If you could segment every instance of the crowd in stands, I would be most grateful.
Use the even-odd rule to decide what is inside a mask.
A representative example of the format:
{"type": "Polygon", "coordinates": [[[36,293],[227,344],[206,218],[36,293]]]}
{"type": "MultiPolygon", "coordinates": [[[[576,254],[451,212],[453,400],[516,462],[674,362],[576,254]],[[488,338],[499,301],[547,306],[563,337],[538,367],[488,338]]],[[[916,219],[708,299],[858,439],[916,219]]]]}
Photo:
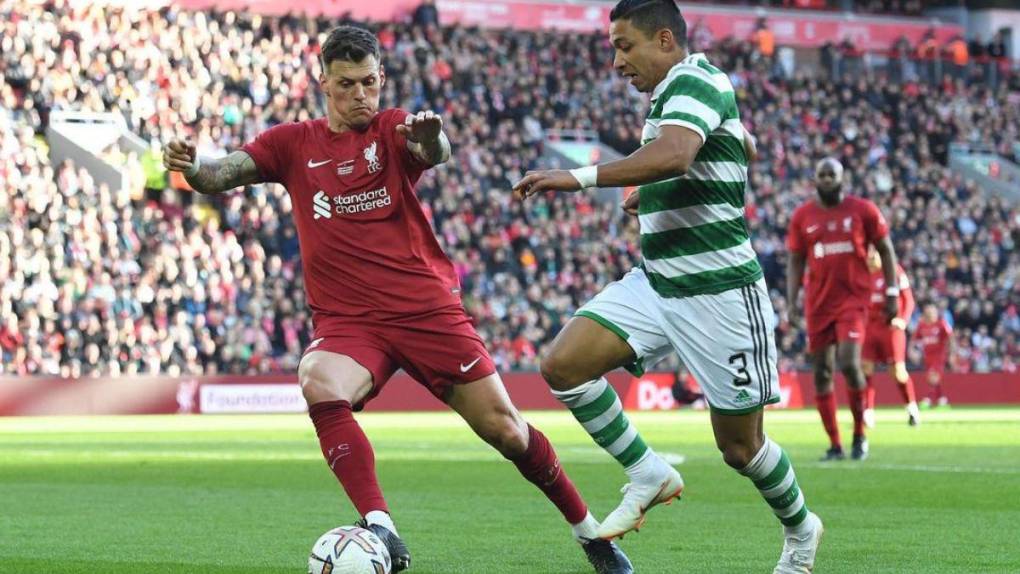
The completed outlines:
{"type": "MultiPolygon", "coordinates": [[[[137,134],[156,143],[184,137],[197,141],[200,153],[215,156],[236,148],[273,124],[318,116],[318,36],[337,23],[301,17],[268,18],[178,11],[136,12],[89,6],[73,9],[61,0],[45,6],[26,0],[0,1],[0,373],[61,375],[262,373],[294,370],[310,336],[290,197],[279,185],[259,185],[209,199],[181,189],[183,182],[159,171],[157,146],[147,156],[117,158],[140,175],[125,189],[110,189],[70,162],[51,164],[42,134],[51,109],[76,109],[119,112],[137,134]]],[[[510,183],[540,160],[545,129],[584,128],[625,154],[638,146],[647,101],[611,71],[606,36],[487,30],[388,23],[376,26],[388,75],[383,104],[439,111],[454,147],[453,160],[423,176],[418,193],[462,281],[464,301],[500,368],[536,369],[540,353],[577,307],[638,262],[637,221],[593,194],[560,194],[516,203],[509,193],[510,183]]],[[[784,300],[785,227],[795,206],[813,195],[811,176],[815,160],[832,153],[845,161],[852,190],[878,202],[890,220],[898,253],[921,301],[936,301],[955,324],[961,371],[1015,370],[1020,359],[1020,210],[962,181],[945,166],[951,141],[989,142],[1005,150],[1020,138],[1020,86],[1003,84],[996,90],[952,78],[936,85],[838,77],[778,76],[751,41],[707,40],[709,59],[731,74],[746,125],[759,139],[760,158],[753,164],[747,216],[777,307],[784,368],[806,366],[803,334],[788,325],[784,300]]]]}

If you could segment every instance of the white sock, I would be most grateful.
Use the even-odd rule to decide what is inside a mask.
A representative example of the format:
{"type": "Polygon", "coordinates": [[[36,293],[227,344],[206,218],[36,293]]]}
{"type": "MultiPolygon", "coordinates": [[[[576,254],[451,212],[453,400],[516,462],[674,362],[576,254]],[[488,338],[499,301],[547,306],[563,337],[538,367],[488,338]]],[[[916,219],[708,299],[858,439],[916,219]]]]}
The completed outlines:
{"type": "Polygon", "coordinates": [[[597,531],[599,523],[589,511],[583,521],[577,524],[571,525],[571,529],[575,540],[581,543],[597,538],[597,531]]]}
{"type": "Polygon", "coordinates": [[[388,513],[381,511],[370,511],[365,516],[366,522],[369,524],[375,524],[383,526],[395,535],[398,535],[397,530],[391,517],[388,513]]]}
{"type": "Polygon", "coordinates": [[[649,447],[646,452],[639,460],[629,467],[625,468],[625,472],[633,483],[651,483],[660,480],[663,474],[663,470],[660,464],[661,460],[655,452],[649,447]]]}

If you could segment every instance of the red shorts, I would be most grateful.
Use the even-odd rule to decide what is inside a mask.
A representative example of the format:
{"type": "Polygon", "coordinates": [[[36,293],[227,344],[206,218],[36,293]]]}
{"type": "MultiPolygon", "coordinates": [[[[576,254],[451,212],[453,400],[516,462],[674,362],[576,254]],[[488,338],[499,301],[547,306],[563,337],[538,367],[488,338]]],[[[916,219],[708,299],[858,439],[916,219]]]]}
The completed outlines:
{"type": "Polygon", "coordinates": [[[381,322],[345,319],[317,320],[315,328],[315,338],[304,352],[325,351],[349,356],[371,373],[373,380],[372,390],[355,408],[360,408],[379,393],[397,369],[402,369],[440,400],[452,385],[473,382],[495,373],[496,368],[483,342],[476,332],[466,312],[461,309],[451,309],[413,320],[381,322]]]}
{"type": "Polygon", "coordinates": [[[809,351],[814,353],[838,342],[852,341],[859,344],[863,342],[865,333],[865,327],[867,323],[867,307],[863,307],[835,316],[818,317],[807,315],[807,324],[809,351]]]}
{"type": "Polygon", "coordinates": [[[906,333],[902,330],[886,325],[878,325],[872,324],[868,326],[864,343],[862,347],[862,359],[875,363],[892,364],[906,362],[906,333]]]}
{"type": "Polygon", "coordinates": [[[931,356],[925,355],[923,359],[923,366],[925,371],[929,374],[934,373],[938,374],[940,378],[945,374],[946,366],[946,356],[931,356]]]}

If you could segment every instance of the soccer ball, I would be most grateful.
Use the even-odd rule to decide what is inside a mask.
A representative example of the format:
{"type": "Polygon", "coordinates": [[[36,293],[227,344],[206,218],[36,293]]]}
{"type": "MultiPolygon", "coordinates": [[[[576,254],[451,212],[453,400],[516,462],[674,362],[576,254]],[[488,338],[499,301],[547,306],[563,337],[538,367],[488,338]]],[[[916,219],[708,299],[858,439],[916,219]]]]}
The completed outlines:
{"type": "Polygon", "coordinates": [[[355,526],[343,526],[331,530],[322,535],[313,546],[309,559],[309,574],[391,574],[391,558],[385,544],[371,531],[355,526]]]}

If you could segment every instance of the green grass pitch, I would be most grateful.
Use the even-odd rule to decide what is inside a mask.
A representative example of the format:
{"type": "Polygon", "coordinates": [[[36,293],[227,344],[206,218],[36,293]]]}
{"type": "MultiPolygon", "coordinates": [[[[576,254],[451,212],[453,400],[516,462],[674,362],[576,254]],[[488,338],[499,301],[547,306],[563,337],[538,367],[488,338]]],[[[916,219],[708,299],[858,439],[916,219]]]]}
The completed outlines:
{"type": "MultiPolygon", "coordinates": [[[[320,533],[358,518],[322,459],[308,418],[298,415],[250,417],[133,417],[0,419],[0,574],[63,573],[304,574],[307,552],[320,533]]],[[[901,409],[881,410],[871,435],[872,457],[866,463],[817,463],[825,439],[814,411],[767,413],[766,430],[790,452],[810,508],[822,516],[827,528],[816,567],[817,573],[1020,573],[1020,409],[959,409],[928,413],[921,429],[908,428],[901,409]]],[[[379,474],[399,528],[413,555],[411,574],[581,574],[591,571],[556,510],[537,491],[451,414],[365,414],[359,418],[376,447],[379,474]]],[[[715,449],[705,412],[632,414],[647,441],[660,452],[674,455],[688,487],[682,502],[653,510],[644,529],[621,542],[639,573],[769,573],[781,550],[781,528],[749,482],[725,467],[715,449]]],[[[625,476],[611,458],[596,448],[567,413],[526,413],[553,441],[565,466],[599,518],[615,507],[625,476]]],[[[848,430],[848,413],[842,412],[841,423],[848,430]]]]}

